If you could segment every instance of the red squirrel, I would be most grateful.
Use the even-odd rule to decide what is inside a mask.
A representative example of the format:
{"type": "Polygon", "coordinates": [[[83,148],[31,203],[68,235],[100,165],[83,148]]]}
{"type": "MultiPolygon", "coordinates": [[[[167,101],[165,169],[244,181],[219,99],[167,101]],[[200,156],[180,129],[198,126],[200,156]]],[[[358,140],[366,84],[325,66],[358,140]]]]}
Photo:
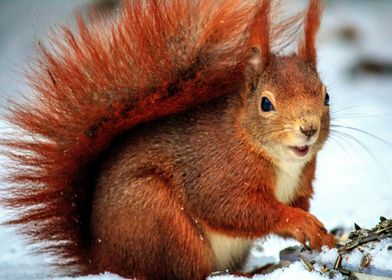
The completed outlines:
{"type": "Polygon", "coordinates": [[[64,27],[53,41],[55,47],[50,50],[42,47],[42,56],[29,76],[37,95],[33,103],[30,97],[13,105],[8,116],[9,121],[28,137],[3,136],[1,142],[8,155],[14,162],[8,179],[12,183],[1,203],[15,210],[21,215],[8,223],[17,225],[36,242],[46,241],[43,249],[64,258],[60,266],[74,269],[75,274],[95,273],[107,271],[139,279],[203,279],[216,270],[238,270],[247,258],[253,240],[271,234],[290,236],[314,249],[320,249],[324,244],[333,248],[335,241],[317,218],[308,212],[318,152],[329,135],[329,96],[317,73],[315,40],[321,17],[321,3],[317,0],[311,0],[306,11],[273,25],[271,21],[272,1],[212,0],[135,0],[125,2],[117,18],[102,24],[95,22],[90,26],[78,15],[78,32],[64,27]],[[293,39],[293,30],[302,20],[304,34],[295,53],[284,55],[272,51],[273,42],[283,45],[293,39]]]}

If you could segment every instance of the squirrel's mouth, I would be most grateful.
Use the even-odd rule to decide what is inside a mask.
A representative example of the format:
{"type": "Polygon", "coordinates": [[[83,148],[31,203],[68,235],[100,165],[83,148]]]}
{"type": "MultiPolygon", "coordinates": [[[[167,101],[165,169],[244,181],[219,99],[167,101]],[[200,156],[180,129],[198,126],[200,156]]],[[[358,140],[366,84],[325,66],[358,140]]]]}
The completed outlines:
{"type": "Polygon", "coordinates": [[[310,147],[308,146],[292,146],[288,147],[293,151],[296,156],[300,157],[304,157],[309,153],[310,147]]]}

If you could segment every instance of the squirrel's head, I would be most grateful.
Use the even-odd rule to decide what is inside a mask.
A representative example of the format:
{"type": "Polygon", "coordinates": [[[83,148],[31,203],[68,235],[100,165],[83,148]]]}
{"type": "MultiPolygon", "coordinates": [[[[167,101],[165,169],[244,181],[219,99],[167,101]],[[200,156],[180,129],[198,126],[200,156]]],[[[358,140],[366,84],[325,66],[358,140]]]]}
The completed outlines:
{"type": "Polygon", "coordinates": [[[295,55],[290,56],[271,56],[268,64],[264,65],[263,70],[256,80],[253,76],[247,83],[243,93],[243,104],[242,123],[250,137],[253,145],[259,146],[272,157],[277,157],[283,160],[296,161],[307,161],[318,151],[326,140],[329,132],[329,97],[324,86],[320,80],[314,65],[295,55]]]}
{"type": "Polygon", "coordinates": [[[329,129],[329,96],[319,77],[316,67],[316,60],[315,37],[320,21],[321,10],[319,1],[311,0],[305,23],[305,36],[298,49],[298,53],[287,56],[272,55],[269,45],[268,19],[269,1],[264,1],[255,21],[250,39],[251,47],[248,63],[245,72],[246,83],[242,93],[243,105],[241,124],[244,128],[252,145],[268,153],[268,155],[277,160],[305,162],[312,158],[320,149],[328,137],[329,129]]]}

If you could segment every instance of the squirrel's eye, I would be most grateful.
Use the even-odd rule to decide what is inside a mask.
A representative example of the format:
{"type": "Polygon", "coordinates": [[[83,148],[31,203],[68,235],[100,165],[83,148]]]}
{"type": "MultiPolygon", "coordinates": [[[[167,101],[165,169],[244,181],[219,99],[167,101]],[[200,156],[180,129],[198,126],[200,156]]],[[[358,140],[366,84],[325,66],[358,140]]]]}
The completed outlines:
{"type": "Polygon", "coordinates": [[[274,111],[275,109],[271,102],[268,98],[264,97],[263,96],[261,104],[261,108],[263,112],[267,112],[274,111]]]}
{"type": "Polygon", "coordinates": [[[329,106],[330,98],[328,93],[326,93],[324,101],[324,105],[327,106],[329,106]]]}

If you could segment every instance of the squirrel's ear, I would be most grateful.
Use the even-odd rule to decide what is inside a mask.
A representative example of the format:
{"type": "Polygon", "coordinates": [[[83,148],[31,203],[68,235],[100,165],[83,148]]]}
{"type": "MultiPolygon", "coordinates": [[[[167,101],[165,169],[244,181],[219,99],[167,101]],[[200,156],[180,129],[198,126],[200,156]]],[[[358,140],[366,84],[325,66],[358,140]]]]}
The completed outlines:
{"type": "Polygon", "coordinates": [[[248,62],[245,69],[245,77],[248,89],[252,92],[256,89],[258,82],[260,76],[263,69],[263,64],[262,59],[261,50],[255,47],[253,47],[250,51],[248,62]]]}
{"type": "Polygon", "coordinates": [[[317,60],[316,45],[316,37],[320,24],[322,12],[322,5],[321,0],[310,0],[309,9],[308,7],[304,28],[304,37],[303,41],[299,45],[298,53],[299,57],[316,65],[317,60]]]}
{"type": "Polygon", "coordinates": [[[264,66],[269,59],[270,55],[270,14],[271,0],[263,0],[259,8],[256,13],[254,18],[253,23],[250,28],[248,44],[250,51],[248,62],[245,71],[245,77],[249,88],[252,92],[256,88],[258,80],[260,76],[264,66]]]}
{"type": "Polygon", "coordinates": [[[249,38],[248,42],[248,46],[252,49],[257,48],[261,51],[262,60],[265,61],[267,60],[270,54],[270,14],[271,0],[263,0],[261,6],[256,13],[252,24],[250,28],[249,38]]]}

